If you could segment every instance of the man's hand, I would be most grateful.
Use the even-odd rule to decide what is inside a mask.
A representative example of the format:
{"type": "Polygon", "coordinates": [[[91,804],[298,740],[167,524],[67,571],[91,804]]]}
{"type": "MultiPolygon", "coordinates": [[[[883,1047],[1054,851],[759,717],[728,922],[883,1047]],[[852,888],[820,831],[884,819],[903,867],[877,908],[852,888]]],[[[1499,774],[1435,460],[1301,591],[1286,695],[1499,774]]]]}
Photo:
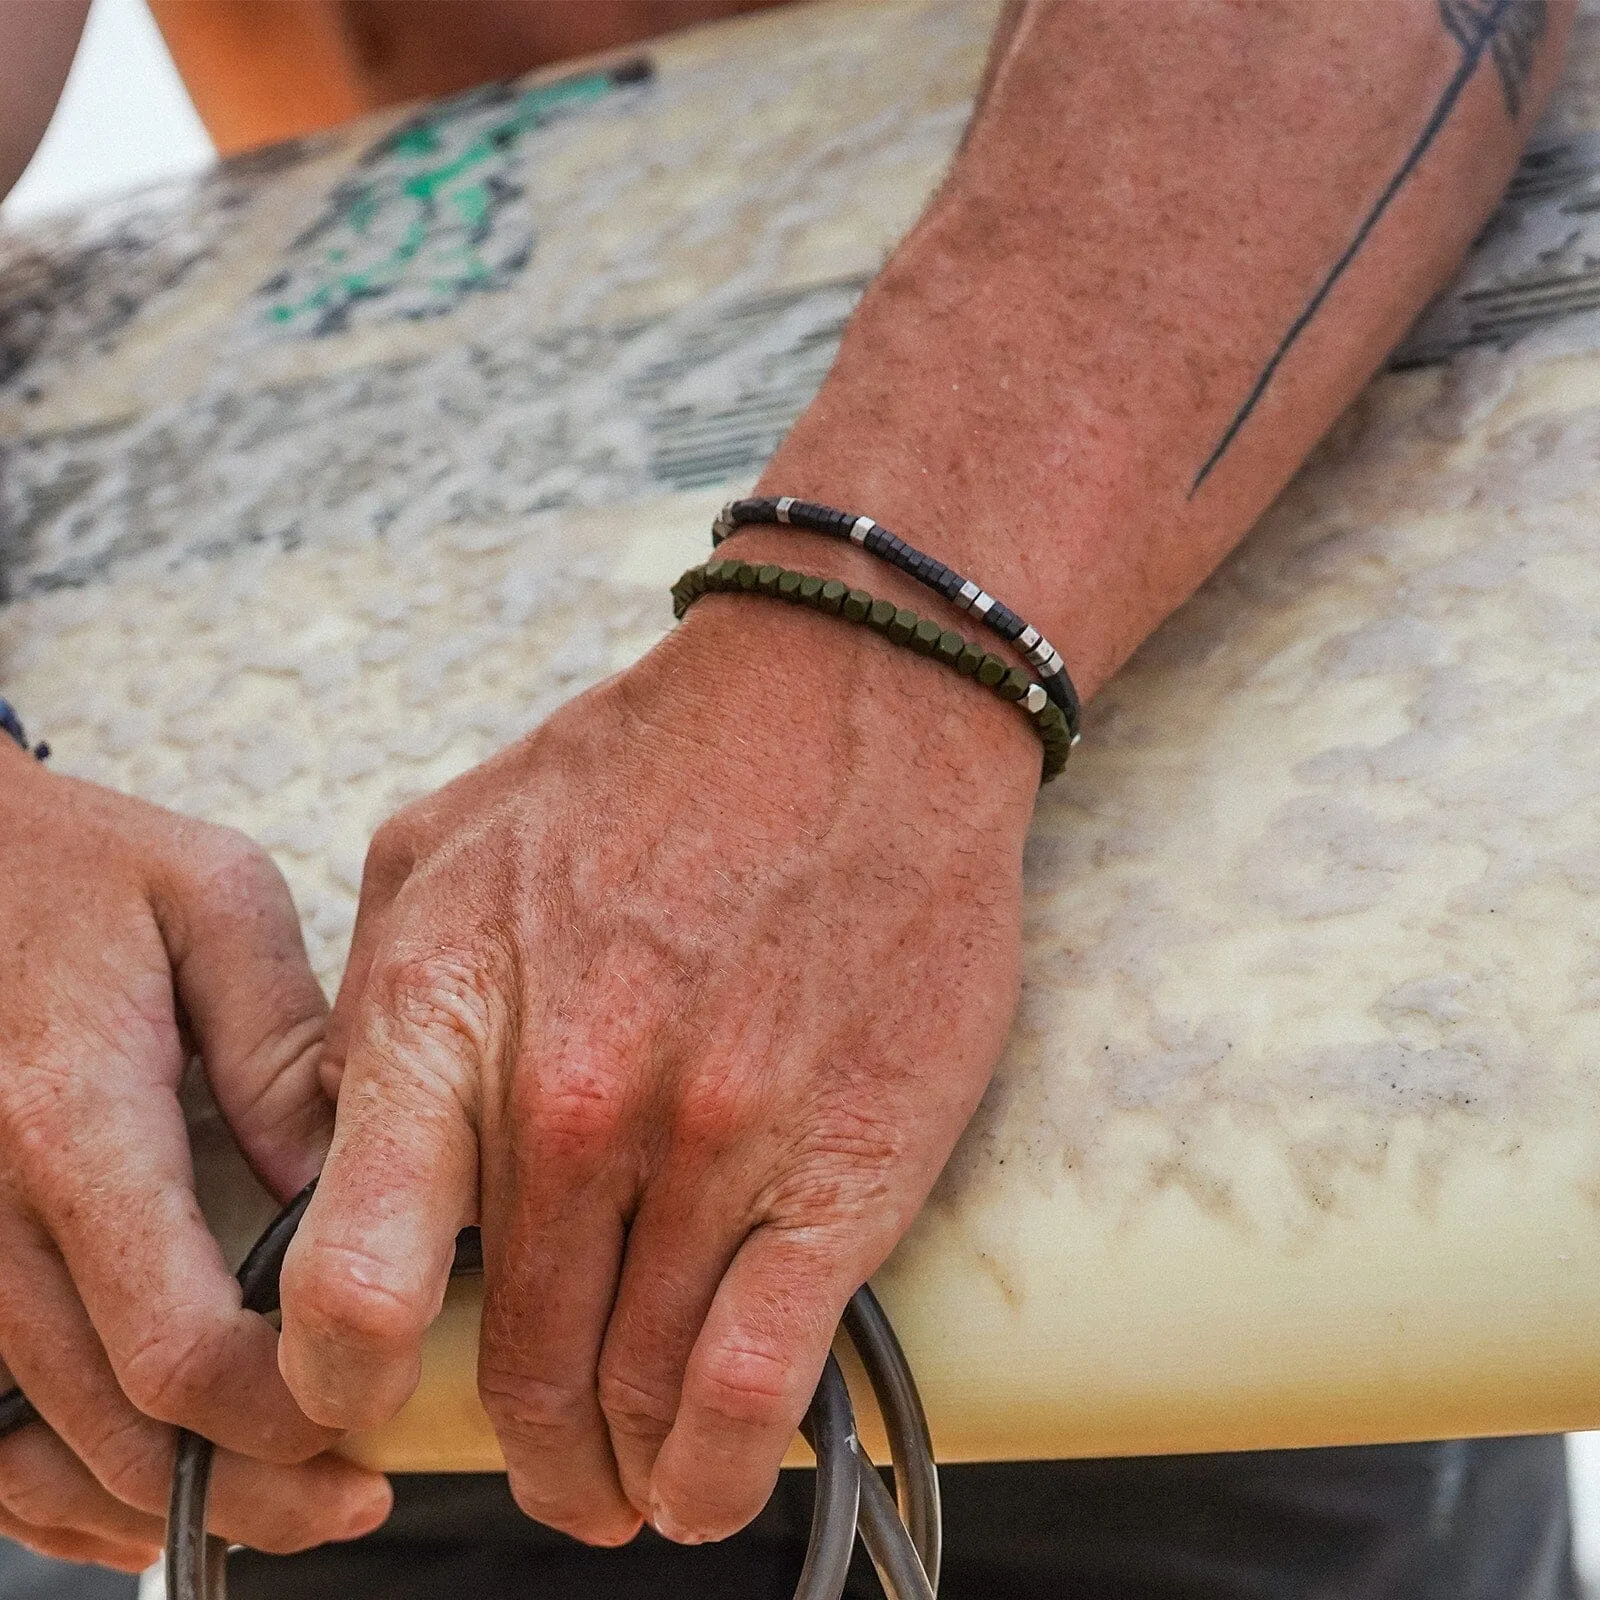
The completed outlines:
{"type": "Polygon", "coordinates": [[[317,1169],[332,1115],[315,1076],[327,1008],[307,965],[291,900],[271,862],[239,836],[49,772],[0,737],[0,1358],[0,1389],[15,1379],[46,1419],[0,1443],[0,1530],[46,1553],[138,1569],[160,1549],[175,1423],[220,1443],[211,1527],[231,1540],[280,1551],[370,1530],[388,1511],[384,1480],[328,1456],[311,1461],[332,1437],[299,1413],[276,1371],[274,1329],[241,1306],[239,1292],[197,1208],[177,1086],[188,1053],[202,1055],[216,1099],[260,1177],[281,1197],[297,1190],[317,1169]]]}
{"type": "Polygon", "coordinates": [[[324,1176],[284,1270],[282,1368],[302,1408],[329,1427],[366,1427],[390,1417],[417,1383],[420,1339],[439,1308],[457,1229],[481,1216],[487,1283],[478,1380],[521,1506],[538,1519],[598,1544],[629,1540],[645,1517],[668,1536],[692,1541],[730,1534],[760,1510],[814,1387],[845,1301],[885,1257],[914,1216],[987,1083],[1014,1008],[1019,966],[1020,854],[1041,763],[1037,741],[1017,712],[939,668],[826,618],[727,597],[702,600],[681,629],[635,668],[584,696],[526,739],[381,829],[369,858],[356,940],[325,1058],[342,1074],[337,1129],[324,1176]]]}

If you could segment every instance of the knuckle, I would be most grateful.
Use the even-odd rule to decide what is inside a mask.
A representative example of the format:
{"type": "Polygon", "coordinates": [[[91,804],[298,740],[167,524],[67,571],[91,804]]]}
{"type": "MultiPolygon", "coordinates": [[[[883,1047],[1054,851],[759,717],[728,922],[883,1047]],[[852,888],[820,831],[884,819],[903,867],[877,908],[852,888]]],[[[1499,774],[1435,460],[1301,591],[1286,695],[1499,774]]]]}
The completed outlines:
{"type": "Polygon", "coordinates": [[[200,845],[193,858],[208,898],[214,903],[237,907],[253,904],[265,892],[282,892],[284,879],[268,853],[246,834],[232,827],[207,825],[199,836],[200,845]]]}
{"type": "Polygon", "coordinates": [[[372,991],[382,1014],[406,1033],[435,1037],[481,1054],[488,1048],[495,1030],[495,988],[481,961],[450,950],[434,950],[394,957],[373,976],[372,991]]]}
{"type": "Polygon", "coordinates": [[[696,1402],[712,1417],[742,1428],[762,1430],[792,1424],[798,1413],[796,1405],[796,1368],[785,1353],[747,1341],[719,1345],[708,1354],[698,1376],[696,1402]]]}
{"type": "Polygon", "coordinates": [[[20,1469],[7,1452],[0,1452],[0,1506],[25,1523],[45,1527],[56,1520],[61,1512],[61,1487],[54,1472],[25,1471],[20,1469]]]}
{"type": "Polygon", "coordinates": [[[184,1310],[171,1310],[151,1319],[154,1326],[118,1363],[117,1379],[129,1400],[145,1415],[177,1425],[193,1418],[220,1377],[225,1333],[212,1319],[184,1310]]]}
{"type": "Polygon", "coordinates": [[[592,1396],[579,1389],[485,1362],[481,1363],[478,1383],[480,1398],[503,1443],[510,1447],[524,1446],[542,1450],[551,1440],[566,1440],[592,1423],[592,1396]]]}
{"type": "Polygon", "coordinates": [[[621,1135],[629,1110],[629,1084],[618,1062],[586,1052],[571,1052],[548,1064],[519,1094],[522,1101],[517,1121],[535,1136],[541,1158],[596,1156],[611,1147],[621,1135]]]}
{"type": "Polygon", "coordinates": [[[379,1353],[406,1350],[420,1340],[431,1319],[431,1309],[415,1286],[392,1283],[390,1265],[357,1249],[318,1241],[289,1256],[284,1269],[283,1303],[298,1324],[313,1339],[379,1353]]]}
{"type": "Polygon", "coordinates": [[[647,1382],[602,1365],[598,1381],[598,1398],[601,1409],[613,1434],[632,1438],[661,1439],[669,1432],[677,1410],[677,1396],[647,1382]]]}
{"type": "Polygon", "coordinates": [[[162,1508],[165,1497],[165,1468],[153,1449],[149,1425],[141,1418],[123,1416],[114,1419],[84,1451],[85,1462],[103,1487],[116,1498],[140,1510],[155,1512],[162,1508]]]}
{"type": "Polygon", "coordinates": [[[4,1119],[13,1158],[25,1178],[41,1167],[47,1175],[58,1167],[58,1148],[63,1136],[64,1122],[84,1098],[84,1087],[78,1075],[56,1063],[43,1059],[14,1066],[5,1076],[4,1119]]]}

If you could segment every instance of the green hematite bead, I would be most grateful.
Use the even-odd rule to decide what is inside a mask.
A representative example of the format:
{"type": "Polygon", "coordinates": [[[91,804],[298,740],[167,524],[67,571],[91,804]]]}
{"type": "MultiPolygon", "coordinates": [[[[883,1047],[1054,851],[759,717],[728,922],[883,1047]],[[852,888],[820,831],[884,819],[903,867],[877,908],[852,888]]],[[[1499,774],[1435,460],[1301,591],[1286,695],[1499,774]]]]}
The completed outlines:
{"type": "Polygon", "coordinates": [[[985,686],[992,688],[1001,682],[1008,669],[1007,664],[1002,658],[985,652],[976,671],[977,680],[985,686]]]}
{"type": "Polygon", "coordinates": [[[767,563],[757,569],[757,591],[769,596],[776,594],[783,569],[775,564],[767,563]]]}
{"type": "Polygon", "coordinates": [[[884,631],[897,610],[894,602],[880,599],[874,602],[867,616],[867,623],[879,632],[884,631]]]}
{"type": "Polygon", "coordinates": [[[872,597],[864,591],[852,588],[846,595],[841,607],[841,616],[846,620],[853,622],[861,622],[867,617],[872,605],[872,597]]]}
{"type": "Polygon", "coordinates": [[[886,630],[888,636],[897,643],[904,644],[909,641],[919,620],[916,613],[907,608],[902,607],[897,609],[886,630]]]}
{"type": "Polygon", "coordinates": [[[815,604],[818,600],[825,585],[824,580],[808,574],[802,581],[799,590],[799,595],[802,602],[808,604],[815,604]]]}
{"type": "Polygon", "coordinates": [[[957,662],[966,644],[964,638],[958,633],[952,630],[943,630],[940,635],[935,648],[935,652],[939,659],[945,663],[953,665],[957,662]]]}
{"type": "Polygon", "coordinates": [[[986,654],[981,646],[968,642],[963,642],[963,646],[955,664],[957,670],[965,676],[971,677],[977,674],[986,654]]]}
{"type": "Polygon", "coordinates": [[[820,607],[832,614],[838,614],[848,591],[848,587],[841,580],[829,580],[823,586],[819,596],[820,607]]]}
{"type": "Polygon", "coordinates": [[[756,588],[759,570],[755,565],[747,562],[739,562],[736,570],[735,581],[740,589],[749,592],[756,588]]]}
{"type": "Polygon", "coordinates": [[[791,570],[787,570],[782,573],[778,583],[778,592],[781,597],[787,600],[793,600],[797,598],[803,578],[802,574],[791,570]]]}
{"type": "Polygon", "coordinates": [[[916,625],[910,642],[919,654],[932,655],[937,647],[943,631],[938,623],[930,619],[922,619],[916,625]]]}
{"type": "Polygon", "coordinates": [[[1004,698],[1011,701],[1019,701],[1023,699],[1032,683],[1028,674],[1019,668],[1011,668],[997,687],[997,692],[1004,698]]]}

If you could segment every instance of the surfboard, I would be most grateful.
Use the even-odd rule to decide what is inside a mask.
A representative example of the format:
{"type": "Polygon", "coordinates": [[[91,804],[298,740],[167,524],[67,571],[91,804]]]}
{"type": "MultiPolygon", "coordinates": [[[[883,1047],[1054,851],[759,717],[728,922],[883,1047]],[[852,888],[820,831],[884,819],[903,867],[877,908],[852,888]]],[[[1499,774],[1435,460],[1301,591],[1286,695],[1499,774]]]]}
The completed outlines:
{"type": "MultiPolygon", "coordinates": [[[[1448,295],[1229,562],[1093,703],[1069,773],[1042,795],[1026,855],[1023,1003],[992,1087],[917,1223],[876,1281],[916,1368],[944,1459],[1030,1458],[1380,1441],[1600,1426],[1600,401],[1600,240],[1590,240],[1600,168],[1600,21],[1580,19],[1564,86],[1502,215],[1448,295]]],[[[997,8],[983,0],[829,0],[712,27],[230,162],[202,180],[0,236],[0,681],[66,770],[247,831],[267,844],[293,885],[319,975],[337,982],[372,828],[641,653],[671,625],[667,583],[707,551],[714,508],[748,484],[824,374],[855,297],[934,188],[966,120],[997,8]]],[[[389,1470],[494,1469],[500,1457],[474,1394],[475,1287],[459,1283],[429,1341],[421,1389],[396,1422],[346,1447],[389,1470]]],[[[197,1096],[194,1133],[209,1215],[234,1254],[270,1211],[197,1096]]]]}

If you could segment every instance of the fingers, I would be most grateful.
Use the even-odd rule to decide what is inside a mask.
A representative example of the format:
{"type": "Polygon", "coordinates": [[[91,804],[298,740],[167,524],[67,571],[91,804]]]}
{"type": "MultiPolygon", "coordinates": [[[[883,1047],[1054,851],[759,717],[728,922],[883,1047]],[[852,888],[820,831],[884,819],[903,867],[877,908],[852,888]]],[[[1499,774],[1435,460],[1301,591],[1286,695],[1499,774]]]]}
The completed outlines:
{"type": "Polygon", "coordinates": [[[677,1415],[684,1373],[719,1284],[749,1228],[750,1210],[739,1198],[746,1191],[727,1174],[714,1170],[694,1170],[681,1161],[662,1174],[644,1196],[629,1230],[627,1252],[599,1363],[598,1389],[622,1486],[631,1504],[642,1514],[649,1514],[651,1478],[656,1459],[677,1415]]]}
{"type": "MultiPolygon", "coordinates": [[[[11,1074],[10,1128],[19,1146],[22,1194],[59,1249],[126,1397],[148,1416],[189,1427],[222,1445],[268,1460],[301,1460],[325,1448],[331,1436],[299,1412],[277,1370],[275,1332],[264,1318],[241,1308],[240,1293],[193,1195],[187,1136],[175,1095],[141,1059],[115,1059],[114,1043],[76,1037],[54,1039],[46,1048],[60,1068],[37,1060],[11,1074]],[[96,1071],[81,1070],[83,1050],[101,1044],[96,1071]]],[[[0,1240],[0,1266],[9,1273],[11,1256],[28,1230],[12,1203],[11,1225],[0,1240]]]]}
{"type": "MultiPolygon", "coordinates": [[[[0,1509],[16,1522],[40,1533],[64,1534],[98,1540],[121,1554],[119,1560],[147,1566],[163,1543],[163,1519],[128,1506],[111,1495],[50,1429],[37,1423],[22,1429],[0,1444],[0,1509]]],[[[89,1558],[104,1562],[103,1555],[89,1558]]]]}
{"type": "Polygon", "coordinates": [[[186,849],[153,886],[153,900],[180,1000],[203,1059],[217,1104],[256,1172],[281,1201],[300,1190],[319,1171],[332,1131],[334,1110],[318,1084],[317,1065],[327,1023],[328,1005],[307,961],[299,921],[286,884],[268,856],[241,836],[222,829],[195,831],[205,843],[186,849]]]}
{"type": "Polygon", "coordinates": [[[283,1329],[279,1359],[290,1389],[307,1414],[333,1427],[374,1426],[392,1416],[412,1393],[419,1375],[421,1339],[442,1304],[457,1231],[475,1217],[478,1180],[476,1137],[477,1086],[482,1066],[505,1049],[501,982],[477,961],[431,954],[394,957],[374,967],[359,1007],[340,1096],[336,1133],[317,1192],[286,1259],[282,1283],[283,1329]]]}
{"type": "MultiPolygon", "coordinates": [[[[139,1413],[122,1392],[59,1258],[42,1239],[16,1239],[8,1228],[0,1277],[0,1325],[7,1329],[6,1361],[50,1428],[115,1500],[153,1518],[164,1518],[172,1465],[174,1430],[139,1413]]],[[[207,1520],[213,1531],[232,1541],[279,1553],[370,1531],[386,1517],[391,1498],[384,1479],[329,1455],[298,1466],[280,1466],[218,1451],[207,1520]]],[[[7,1443],[20,1443],[41,1429],[25,1429],[7,1443]]],[[[77,1501],[86,1516],[94,1511],[88,1500],[77,1501]]]]}
{"type": "Polygon", "coordinates": [[[596,1392],[598,1354],[616,1286],[631,1188],[620,1181],[615,1139],[626,1112],[619,1077],[603,1065],[574,1056],[518,1081],[505,1138],[485,1140],[499,1157],[486,1171],[484,1204],[486,1292],[479,1362],[479,1391],[505,1455],[513,1495],[526,1514],[592,1544],[623,1544],[638,1532],[641,1517],[623,1494],[596,1392]]]}
{"type": "Polygon", "coordinates": [[[139,1573],[152,1564],[159,1555],[160,1547],[99,1538],[53,1527],[37,1527],[14,1517],[0,1506],[0,1534],[44,1557],[79,1564],[93,1564],[133,1574],[139,1573]]]}
{"type": "Polygon", "coordinates": [[[793,1230],[767,1225],[749,1235],[721,1283],[690,1357],[675,1421],[657,1457],[651,1481],[649,1521],[666,1536],[686,1543],[725,1537],[745,1525],[770,1498],[780,1465],[815,1389],[840,1316],[854,1286],[845,1242],[820,1230],[793,1230]]]}

